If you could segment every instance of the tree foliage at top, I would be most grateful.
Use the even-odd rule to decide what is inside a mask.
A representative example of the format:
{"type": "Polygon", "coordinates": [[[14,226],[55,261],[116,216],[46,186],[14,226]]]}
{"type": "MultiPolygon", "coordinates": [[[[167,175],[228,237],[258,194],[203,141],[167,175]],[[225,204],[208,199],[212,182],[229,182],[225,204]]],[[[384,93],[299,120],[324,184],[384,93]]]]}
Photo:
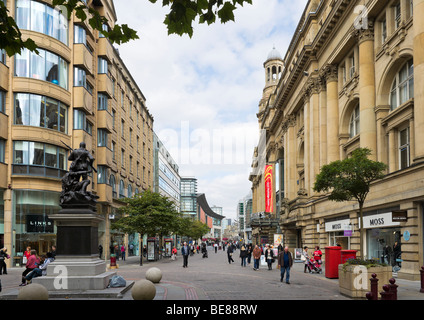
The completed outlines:
{"type": "MultiPolygon", "coordinates": [[[[164,24],[167,26],[168,34],[176,34],[181,36],[185,34],[192,38],[193,32],[193,24],[197,18],[199,23],[206,23],[210,25],[218,20],[223,23],[235,20],[234,13],[238,6],[242,6],[246,3],[251,4],[253,0],[162,0],[162,6],[169,6],[169,11],[164,20],[164,24]]],[[[107,19],[99,14],[97,10],[78,0],[52,0],[52,5],[55,7],[59,6],[66,11],[69,19],[73,12],[82,22],[87,20],[92,28],[97,30],[101,33],[113,43],[119,44],[128,42],[139,38],[137,32],[126,24],[115,24],[114,28],[110,30],[103,30],[103,25],[107,23],[107,19]]],[[[29,39],[23,40],[21,32],[15,21],[7,9],[2,0],[0,0],[0,49],[4,49],[9,57],[20,53],[25,48],[31,51],[38,53],[37,46],[33,40],[29,39]]],[[[157,3],[157,0],[148,0],[152,3],[157,3]]]]}

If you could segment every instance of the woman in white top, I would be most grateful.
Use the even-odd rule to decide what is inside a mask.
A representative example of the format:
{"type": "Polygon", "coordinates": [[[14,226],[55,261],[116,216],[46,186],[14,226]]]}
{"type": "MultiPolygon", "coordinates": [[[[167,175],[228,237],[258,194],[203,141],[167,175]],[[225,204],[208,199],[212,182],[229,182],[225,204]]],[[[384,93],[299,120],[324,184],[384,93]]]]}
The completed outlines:
{"type": "Polygon", "coordinates": [[[308,247],[306,246],[305,246],[303,251],[302,254],[302,260],[303,260],[305,264],[304,265],[304,273],[306,273],[306,271],[308,268],[310,272],[309,263],[309,259],[310,259],[308,251],[308,247]]]}

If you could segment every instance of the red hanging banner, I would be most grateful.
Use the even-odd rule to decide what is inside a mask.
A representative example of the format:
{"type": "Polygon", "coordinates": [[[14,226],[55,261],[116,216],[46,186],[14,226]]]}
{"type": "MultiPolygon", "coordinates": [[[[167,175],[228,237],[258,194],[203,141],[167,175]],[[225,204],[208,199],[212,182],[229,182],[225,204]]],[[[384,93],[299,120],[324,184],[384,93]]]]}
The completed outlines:
{"type": "Polygon", "coordinates": [[[265,212],[269,212],[272,213],[273,211],[273,166],[271,165],[266,165],[265,170],[265,176],[264,174],[265,182],[265,212]]]}

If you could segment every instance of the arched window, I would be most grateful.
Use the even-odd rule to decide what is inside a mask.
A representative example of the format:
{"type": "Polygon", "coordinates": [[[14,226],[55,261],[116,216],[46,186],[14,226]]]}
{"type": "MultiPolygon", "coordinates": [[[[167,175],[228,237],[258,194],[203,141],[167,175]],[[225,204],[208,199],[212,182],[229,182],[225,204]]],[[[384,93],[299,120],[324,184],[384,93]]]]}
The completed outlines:
{"type": "Polygon", "coordinates": [[[405,63],[399,72],[395,76],[391,90],[390,96],[390,100],[391,110],[395,109],[410,99],[413,98],[414,94],[413,66],[413,61],[412,59],[405,63]]]}
{"type": "Polygon", "coordinates": [[[130,183],[128,186],[128,196],[129,198],[132,197],[132,187],[130,183]]]}
{"type": "Polygon", "coordinates": [[[120,180],[119,187],[119,198],[123,198],[127,197],[125,195],[125,188],[124,181],[122,180],[120,180]]]}
{"type": "Polygon", "coordinates": [[[116,198],[117,194],[116,189],[116,180],[114,175],[112,173],[109,178],[109,184],[112,188],[112,192],[113,198],[116,198]]]}
{"type": "Polygon", "coordinates": [[[349,134],[350,138],[352,138],[358,134],[359,134],[360,126],[360,114],[359,103],[354,109],[351,115],[349,125],[349,134]]]}

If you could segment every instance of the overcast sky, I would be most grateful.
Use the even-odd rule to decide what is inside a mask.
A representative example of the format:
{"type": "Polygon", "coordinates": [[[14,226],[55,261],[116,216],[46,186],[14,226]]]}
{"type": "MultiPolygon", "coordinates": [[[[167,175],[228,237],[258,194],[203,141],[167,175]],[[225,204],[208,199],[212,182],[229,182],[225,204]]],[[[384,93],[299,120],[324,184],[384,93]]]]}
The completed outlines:
{"type": "Polygon", "coordinates": [[[254,0],[252,5],[246,5],[235,11],[236,22],[210,25],[195,25],[193,37],[172,35],[168,36],[166,26],[162,23],[169,8],[161,6],[162,0],[154,5],[147,0],[114,0],[119,24],[127,24],[138,32],[139,39],[118,47],[121,57],[146,98],[147,107],[154,118],[154,130],[179,165],[181,177],[192,176],[198,178],[198,193],[204,193],[209,204],[223,207],[223,215],[235,219],[237,202],[249,194],[252,185],[248,179],[253,152],[259,136],[259,129],[256,115],[265,82],[264,62],[274,46],[284,56],[308,0],[254,0]]]}

